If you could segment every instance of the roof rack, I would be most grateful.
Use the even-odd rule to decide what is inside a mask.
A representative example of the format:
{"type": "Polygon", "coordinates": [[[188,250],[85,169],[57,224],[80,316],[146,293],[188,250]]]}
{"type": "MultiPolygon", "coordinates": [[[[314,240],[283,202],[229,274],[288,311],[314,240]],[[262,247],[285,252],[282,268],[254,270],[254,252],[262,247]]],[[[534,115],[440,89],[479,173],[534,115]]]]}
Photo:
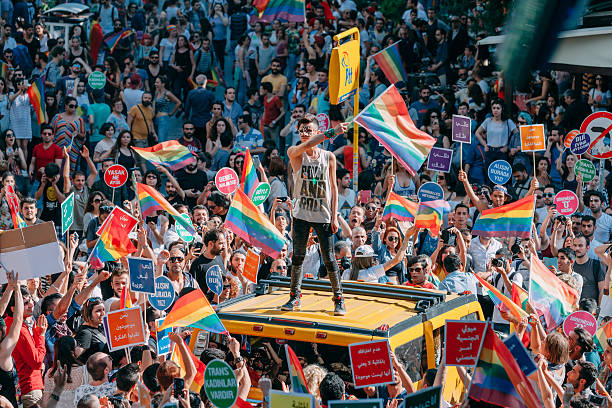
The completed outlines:
{"type": "MultiPolygon", "coordinates": [[[[445,302],[447,294],[434,292],[425,291],[392,285],[379,286],[375,285],[364,285],[363,283],[343,281],[342,286],[344,294],[366,295],[384,298],[416,301],[415,310],[422,311],[436,304],[445,302]]],[[[256,290],[256,294],[263,294],[268,293],[270,287],[290,288],[290,277],[279,277],[274,280],[261,280],[256,290]]],[[[332,292],[331,283],[327,280],[304,279],[302,285],[302,289],[332,292]]]]}

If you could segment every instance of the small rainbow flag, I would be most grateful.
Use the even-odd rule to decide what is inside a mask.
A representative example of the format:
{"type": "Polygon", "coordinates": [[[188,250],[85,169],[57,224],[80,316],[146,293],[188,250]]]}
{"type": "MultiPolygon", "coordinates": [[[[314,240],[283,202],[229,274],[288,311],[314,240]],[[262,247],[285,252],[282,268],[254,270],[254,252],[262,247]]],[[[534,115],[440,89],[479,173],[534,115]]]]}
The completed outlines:
{"type": "Polygon", "coordinates": [[[27,91],[29,98],[36,115],[37,119],[39,125],[47,121],[46,113],[45,108],[45,102],[44,85],[42,77],[38,77],[30,86],[27,91]]]}
{"type": "Polygon", "coordinates": [[[235,194],[233,200],[226,217],[225,226],[231,230],[251,245],[259,248],[265,253],[273,258],[277,258],[281,250],[285,243],[285,239],[271,222],[251,201],[239,188],[235,194]]]}
{"type": "Polygon", "coordinates": [[[228,334],[226,329],[201,290],[198,288],[178,298],[158,330],[159,331],[169,327],[195,327],[215,333],[228,334]]]}
{"type": "Polygon", "coordinates": [[[489,296],[496,305],[503,304],[516,318],[520,319],[524,317],[528,317],[528,314],[510,299],[499,291],[497,288],[481,278],[475,274],[474,275],[479,282],[483,288],[487,290],[489,296]]]}
{"type": "Polygon", "coordinates": [[[417,214],[414,225],[417,228],[429,229],[432,236],[438,236],[444,213],[450,211],[450,207],[447,201],[443,200],[433,200],[431,201],[423,201],[419,203],[417,214]]]}
{"type": "Polygon", "coordinates": [[[353,120],[369,131],[399,162],[411,175],[415,176],[428,155],[436,140],[425,132],[417,128],[412,121],[404,100],[395,86],[393,84],[366,107],[353,120]]]}
{"type": "Polygon", "coordinates": [[[250,198],[252,197],[256,189],[259,184],[259,181],[251,154],[249,149],[247,148],[244,160],[241,177],[241,181],[242,189],[246,195],[250,198]]]}
{"type": "MultiPolygon", "coordinates": [[[[98,239],[91,253],[88,261],[92,267],[98,269],[103,266],[103,262],[114,261],[124,256],[126,256],[136,251],[136,249],[132,243],[128,236],[129,232],[124,230],[111,228],[112,223],[109,221],[98,239]]],[[[113,215],[108,216],[113,218],[113,215]]]]}
{"type": "Polygon", "coordinates": [[[305,23],[305,4],[303,0],[254,0],[253,5],[258,11],[259,20],[270,23],[277,19],[278,19],[282,22],[290,22],[305,23]]]}
{"type": "MultiPolygon", "coordinates": [[[[204,384],[204,376],[206,365],[194,355],[188,344],[187,344],[183,341],[191,359],[196,367],[196,375],[189,389],[195,393],[199,393],[201,388],[204,384]]],[[[174,349],[171,357],[171,361],[174,361],[180,368],[180,375],[184,376],[186,372],[186,365],[184,361],[181,353],[179,347],[174,347],[174,349]]]]}
{"type": "Polygon", "coordinates": [[[5,80],[9,70],[9,65],[3,61],[0,61],[0,75],[2,76],[5,80]]]}
{"type": "Polygon", "coordinates": [[[119,309],[131,308],[133,306],[131,298],[131,292],[130,294],[129,284],[126,284],[123,288],[121,293],[119,309]]]}
{"type": "Polygon", "coordinates": [[[535,196],[531,195],[509,204],[494,208],[484,210],[481,215],[476,221],[471,234],[486,237],[510,237],[529,238],[530,235],[535,203],[535,196]]]}
{"type": "Polygon", "coordinates": [[[594,342],[598,349],[600,353],[604,352],[607,346],[607,340],[612,337],[612,321],[608,321],[605,325],[598,328],[595,334],[594,338],[594,342]]]}
{"type": "Polygon", "coordinates": [[[308,388],[306,380],[299,359],[295,353],[287,343],[285,348],[289,373],[291,380],[292,392],[296,393],[300,393],[307,394],[310,392],[308,388]]]}
{"type": "Polygon", "coordinates": [[[132,146],[132,149],[141,156],[141,157],[155,165],[159,165],[167,167],[174,171],[178,170],[190,164],[195,163],[197,159],[187,147],[181,144],[176,140],[171,140],[169,141],[165,141],[148,148],[144,148],[132,146]]]}
{"type": "Polygon", "coordinates": [[[495,333],[490,324],[487,324],[484,337],[468,393],[469,397],[477,401],[484,401],[499,406],[511,408],[536,408],[542,405],[536,396],[535,392],[513,356],[507,347],[495,333]]]}
{"type": "Polygon", "coordinates": [[[134,32],[134,31],[130,29],[125,29],[118,33],[114,33],[110,34],[107,38],[104,39],[105,44],[107,45],[110,50],[111,53],[113,53],[120,40],[121,40],[135,33],[134,32]]]}
{"type": "Polygon", "coordinates": [[[396,219],[399,221],[414,221],[418,208],[418,203],[414,202],[391,191],[389,194],[388,199],[382,214],[382,220],[396,219]]]}
{"type": "Polygon", "coordinates": [[[529,299],[528,292],[518,285],[512,281],[512,286],[511,299],[514,303],[522,308],[522,310],[527,311],[527,303],[529,299]]]}
{"type": "Polygon", "coordinates": [[[207,78],[206,88],[210,88],[212,89],[216,88],[219,84],[220,81],[219,76],[215,68],[213,67],[214,68],[210,70],[211,74],[210,78],[207,78]]]}
{"type": "Polygon", "coordinates": [[[534,308],[544,316],[548,330],[552,330],[561,324],[566,316],[573,312],[574,307],[579,299],[578,294],[575,290],[562,281],[552,272],[543,263],[537,256],[531,256],[530,281],[529,299],[534,308]]]}
{"type": "Polygon", "coordinates": [[[399,50],[399,41],[398,41],[373,56],[380,69],[384,72],[385,76],[389,79],[390,83],[394,84],[401,81],[407,82],[408,78],[402,62],[399,50]]]}
{"type": "Polygon", "coordinates": [[[188,220],[184,219],[174,207],[154,188],[141,183],[136,183],[137,190],[141,211],[142,218],[149,215],[154,214],[159,210],[165,211],[172,215],[176,222],[180,224],[191,234],[195,236],[196,232],[194,226],[188,220]]]}

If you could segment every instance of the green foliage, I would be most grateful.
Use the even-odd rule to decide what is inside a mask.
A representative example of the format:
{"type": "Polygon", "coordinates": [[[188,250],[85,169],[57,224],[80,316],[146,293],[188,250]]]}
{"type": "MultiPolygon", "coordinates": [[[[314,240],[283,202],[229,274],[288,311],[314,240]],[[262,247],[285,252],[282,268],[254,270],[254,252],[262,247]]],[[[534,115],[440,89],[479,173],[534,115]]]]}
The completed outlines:
{"type": "Polygon", "coordinates": [[[376,2],[379,6],[381,11],[386,18],[391,18],[394,22],[398,22],[401,18],[403,14],[406,9],[406,0],[380,0],[376,2]]]}

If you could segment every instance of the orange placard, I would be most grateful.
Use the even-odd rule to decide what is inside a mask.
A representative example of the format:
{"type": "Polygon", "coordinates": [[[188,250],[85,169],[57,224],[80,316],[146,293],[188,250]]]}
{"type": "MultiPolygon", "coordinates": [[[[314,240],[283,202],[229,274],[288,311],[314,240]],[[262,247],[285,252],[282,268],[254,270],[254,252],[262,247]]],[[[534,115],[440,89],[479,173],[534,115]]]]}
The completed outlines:
{"type": "Polygon", "coordinates": [[[260,260],[260,254],[252,248],[248,250],[243,269],[243,277],[255,284],[257,283],[257,276],[260,260]]]}
{"type": "Polygon", "coordinates": [[[104,318],[104,327],[107,338],[110,351],[121,349],[128,347],[145,343],[145,338],[142,314],[140,307],[134,307],[132,308],[124,309],[108,313],[104,318]]]}
{"type": "Polygon", "coordinates": [[[543,124],[536,124],[532,125],[520,126],[521,151],[526,152],[541,151],[546,149],[545,143],[544,126],[543,124]]]}

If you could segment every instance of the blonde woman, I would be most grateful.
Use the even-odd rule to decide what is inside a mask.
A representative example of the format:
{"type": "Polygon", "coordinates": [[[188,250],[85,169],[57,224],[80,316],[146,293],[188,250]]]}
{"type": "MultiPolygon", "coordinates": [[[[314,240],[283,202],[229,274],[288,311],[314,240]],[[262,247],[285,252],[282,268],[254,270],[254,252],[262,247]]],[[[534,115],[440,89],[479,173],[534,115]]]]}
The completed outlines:
{"type": "MultiPolygon", "coordinates": [[[[303,368],[304,376],[306,380],[306,383],[311,394],[315,397],[317,408],[321,408],[321,397],[319,391],[319,386],[321,382],[327,373],[326,369],[316,364],[311,364],[303,368]]],[[[316,343],[313,343],[313,347],[317,345],[316,343]]]]}

